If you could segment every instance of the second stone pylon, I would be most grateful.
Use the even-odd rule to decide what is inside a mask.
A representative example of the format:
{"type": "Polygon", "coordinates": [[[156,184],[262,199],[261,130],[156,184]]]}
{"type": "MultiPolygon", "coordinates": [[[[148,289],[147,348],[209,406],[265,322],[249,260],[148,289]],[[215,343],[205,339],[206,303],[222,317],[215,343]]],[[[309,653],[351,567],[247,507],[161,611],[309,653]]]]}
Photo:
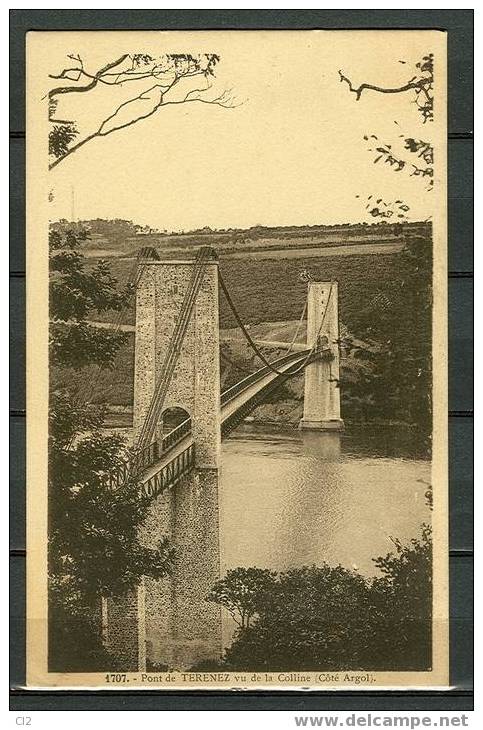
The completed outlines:
{"type": "Polygon", "coordinates": [[[307,330],[307,348],[315,348],[317,358],[305,368],[304,409],[299,428],[326,431],[341,431],[344,427],[340,407],[340,369],[338,303],[338,282],[319,282],[311,281],[308,285],[307,330]]]}

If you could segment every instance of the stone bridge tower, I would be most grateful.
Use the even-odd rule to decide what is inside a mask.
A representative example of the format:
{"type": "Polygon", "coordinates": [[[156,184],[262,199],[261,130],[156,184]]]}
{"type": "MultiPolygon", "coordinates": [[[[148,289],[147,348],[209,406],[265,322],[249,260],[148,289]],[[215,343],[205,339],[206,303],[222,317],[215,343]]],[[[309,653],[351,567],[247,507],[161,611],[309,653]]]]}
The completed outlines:
{"type": "Polygon", "coordinates": [[[305,372],[304,414],[299,428],[326,431],[343,431],[343,422],[340,411],[340,393],[339,384],[340,374],[338,306],[338,282],[318,282],[310,281],[308,287],[307,334],[307,346],[311,348],[315,345],[319,350],[327,352],[328,357],[320,358],[306,367],[305,372]]]}
{"type": "MultiPolygon", "coordinates": [[[[205,273],[195,303],[163,408],[180,407],[187,411],[191,417],[193,434],[196,446],[196,464],[201,468],[218,468],[221,442],[220,415],[219,334],[218,295],[218,261],[211,260],[204,265],[205,273]]],[[[190,282],[195,260],[182,261],[151,261],[147,263],[140,283],[137,289],[134,390],[134,407],[133,428],[135,441],[141,429],[154,391],[156,380],[181,310],[183,299],[190,282]]]]}
{"type": "MultiPolygon", "coordinates": [[[[146,546],[154,547],[160,538],[166,536],[174,550],[174,564],[170,577],[158,581],[145,577],[143,583],[120,612],[116,609],[121,602],[109,601],[105,608],[106,644],[131,670],[142,670],[147,666],[167,666],[173,669],[186,669],[202,661],[218,659],[222,653],[220,608],[204,599],[220,572],[218,494],[218,477],[221,437],[220,416],[219,333],[218,310],[218,262],[212,259],[204,264],[204,274],[162,410],[174,407],[185,409],[191,418],[195,449],[195,470],[171,489],[155,498],[141,537],[146,546]]],[[[156,261],[147,262],[137,289],[136,312],[133,434],[135,443],[145,418],[169,342],[172,336],[193,271],[195,261],[156,261]]]]}

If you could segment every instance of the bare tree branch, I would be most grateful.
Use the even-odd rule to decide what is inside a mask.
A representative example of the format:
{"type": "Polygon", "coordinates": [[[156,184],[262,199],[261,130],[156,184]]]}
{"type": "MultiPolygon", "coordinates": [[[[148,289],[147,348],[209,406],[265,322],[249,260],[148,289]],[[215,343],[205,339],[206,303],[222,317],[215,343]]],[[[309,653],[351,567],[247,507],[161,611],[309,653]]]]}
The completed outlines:
{"type": "Polygon", "coordinates": [[[386,94],[391,94],[400,93],[414,89],[419,91],[423,90],[426,85],[431,85],[433,81],[432,78],[429,78],[416,80],[416,76],[403,86],[391,88],[381,87],[363,82],[359,87],[355,88],[350,80],[339,70],[340,81],[347,83],[350,91],[356,94],[356,100],[360,99],[362,92],[366,89],[386,94]]]}
{"type": "Polygon", "coordinates": [[[215,54],[203,54],[198,57],[187,54],[171,54],[161,57],[157,62],[151,56],[140,54],[125,54],[106,65],[93,74],[86,71],[81,56],[72,54],[68,57],[76,62],[75,66],[63,69],[59,74],[51,74],[50,78],[60,79],[64,78],[75,83],[85,79],[90,79],[89,84],[55,87],[47,94],[49,105],[49,121],[55,124],[49,135],[49,148],[54,158],[48,169],[54,169],[58,164],[92,140],[98,137],[103,137],[128,127],[155,114],[161,107],[170,105],[197,102],[229,108],[237,106],[234,102],[231,91],[225,91],[213,99],[201,96],[211,89],[210,76],[214,76],[214,68],[220,58],[215,54]],[[75,121],[54,118],[59,95],[64,94],[89,92],[99,84],[111,86],[121,86],[125,83],[141,82],[152,78],[156,83],[133,97],[119,104],[110,115],[103,120],[96,130],[74,144],[71,143],[78,134],[75,121]],[[166,95],[186,79],[192,79],[196,77],[204,78],[204,85],[184,91],[181,98],[171,98],[166,95]],[[121,66],[128,58],[131,63],[127,68],[121,66]]]}
{"type": "Polygon", "coordinates": [[[430,53],[422,58],[415,66],[417,74],[411,78],[403,85],[392,87],[384,87],[366,82],[361,83],[359,86],[355,86],[350,79],[339,69],[339,79],[341,83],[347,84],[349,91],[355,95],[357,101],[360,100],[362,94],[365,90],[372,91],[383,94],[397,94],[412,91],[415,93],[415,102],[423,118],[423,122],[432,121],[433,117],[433,97],[432,92],[434,80],[433,71],[433,54],[430,53]],[[423,99],[419,99],[422,95],[423,99]]]}
{"type": "MultiPolygon", "coordinates": [[[[98,71],[95,75],[91,77],[91,82],[85,86],[70,86],[56,87],[49,91],[48,96],[50,99],[61,94],[85,92],[89,91],[95,87],[99,81],[102,81],[102,77],[105,72],[117,66],[125,60],[129,54],[125,54],[116,60],[106,65],[98,71]]],[[[82,68],[80,76],[85,73],[82,68]]]]}
{"type": "Polygon", "coordinates": [[[70,148],[68,150],[63,156],[56,159],[51,163],[49,165],[49,171],[55,167],[62,161],[67,157],[79,149],[87,143],[96,137],[100,135],[96,132],[90,135],[89,135],[76,144],[70,148]]]}

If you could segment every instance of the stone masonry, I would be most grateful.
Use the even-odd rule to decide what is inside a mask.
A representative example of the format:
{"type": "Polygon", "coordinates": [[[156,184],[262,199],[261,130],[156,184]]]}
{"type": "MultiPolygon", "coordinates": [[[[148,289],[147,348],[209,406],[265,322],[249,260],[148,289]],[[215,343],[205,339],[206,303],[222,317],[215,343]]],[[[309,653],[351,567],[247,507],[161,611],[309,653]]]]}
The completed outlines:
{"type": "Polygon", "coordinates": [[[312,347],[318,340],[323,348],[326,337],[327,339],[325,346],[332,350],[333,359],[318,359],[306,367],[305,372],[304,410],[303,417],[300,423],[300,428],[327,431],[338,431],[343,430],[343,423],[340,412],[340,391],[338,387],[340,375],[339,348],[338,343],[339,335],[338,312],[338,282],[309,282],[308,289],[307,332],[307,346],[312,347]],[[326,307],[327,311],[323,320],[326,307]]]}
{"type": "MultiPolygon", "coordinates": [[[[218,475],[221,437],[220,424],[219,329],[218,320],[218,264],[210,260],[205,266],[205,272],[163,408],[181,407],[191,415],[196,458],[196,470],[173,488],[154,500],[140,539],[147,545],[155,546],[160,537],[167,536],[175,552],[174,565],[170,577],[156,581],[146,577],[139,590],[119,601],[109,601],[107,609],[106,646],[120,658],[124,657],[126,670],[142,670],[146,667],[188,668],[201,662],[219,659],[221,652],[221,617],[219,608],[204,599],[219,575],[219,559],[218,475]],[[123,614],[126,628],[121,627],[123,614]],[[134,628],[132,617],[134,613],[136,617],[134,628]]],[[[137,291],[136,318],[134,410],[134,443],[142,426],[169,341],[172,336],[194,265],[194,261],[154,261],[147,264],[137,291]]]]}

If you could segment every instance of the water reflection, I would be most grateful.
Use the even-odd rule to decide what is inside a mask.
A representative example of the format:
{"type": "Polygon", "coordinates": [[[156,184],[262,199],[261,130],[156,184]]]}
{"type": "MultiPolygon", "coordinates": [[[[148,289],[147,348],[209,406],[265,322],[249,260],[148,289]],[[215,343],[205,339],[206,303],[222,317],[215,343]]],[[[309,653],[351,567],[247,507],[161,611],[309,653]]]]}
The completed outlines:
{"type": "Polygon", "coordinates": [[[302,453],[308,456],[311,456],[321,461],[339,461],[342,447],[341,442],[342,437],[340,433],[309,431],[305,431],[301,434],[302,440],[302,453]]]}
{"type": "Polygon", "coordinates": [[[400,450],[405,456],[393,456],[398,440],[394,435],[387,443],[380,439],[372,449],[372,438],[364,440],[362,435],[308,432],[294,432],[287,434],[259,432],[248,438],[246,433],[223,443],[220,506],[223,568],[254,565],[281,570],[304,564],[339,563],[369,575],[375,572],[373,558],[392,550],[391,536],[407,540],[418,534],[421,522],[430,520],[430,512],[425,502],[426,482],[430,482],[430,461],[407,457],[407,443],[400,450]]]}
{"type": "Polygon", "coordinates": [[[363,424],[351,425],[347,432],[342,434],[342,450],[346,453],[358,456],[364,454],[371,457],[390,457],[414,459],[429,459],[431,454],[431,441],[427,433],[412,427],[400,425],[392,426],[372,424],[363,424]]]}

